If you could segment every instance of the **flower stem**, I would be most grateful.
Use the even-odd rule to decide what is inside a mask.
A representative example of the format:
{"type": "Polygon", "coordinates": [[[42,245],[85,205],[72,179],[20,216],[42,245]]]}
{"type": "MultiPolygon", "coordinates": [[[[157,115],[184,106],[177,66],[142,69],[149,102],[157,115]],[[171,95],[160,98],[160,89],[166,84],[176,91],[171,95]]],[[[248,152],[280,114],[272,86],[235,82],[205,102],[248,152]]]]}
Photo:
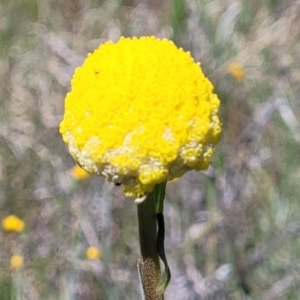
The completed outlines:
{"type": "Polygon", "coordinates": [[[159,257],[156,246],[157,238],[156,204],[155,193],[151,191],[147,196],[145,200],[137,205],[139,235],[141,257],[138,263],[138,268],[142,289],[144,300],[163,300],[163,294],[157,290],[161,275],[160,270],[160,266],[159,257]]]}

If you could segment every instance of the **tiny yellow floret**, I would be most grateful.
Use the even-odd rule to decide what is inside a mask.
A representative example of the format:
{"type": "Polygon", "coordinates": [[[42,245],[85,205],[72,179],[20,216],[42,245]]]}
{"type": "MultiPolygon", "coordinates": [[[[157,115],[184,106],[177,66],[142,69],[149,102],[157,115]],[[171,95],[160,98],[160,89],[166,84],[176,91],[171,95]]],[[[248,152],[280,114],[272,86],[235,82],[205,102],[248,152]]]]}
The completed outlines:
{"type": "Polygon", "coordinates": [[[95,260],[101,258],[102,254],[101,250],[97,247],[88,247],[86,250],[86,255],[87,259],[91,260],[95,260]]]}
{"type": "Polygon", "coordinates": [[[245,78],[245,73],[244,69],[240,63],[236,62],[232,62],[228,65],[227,69],[228,73],[238,82],[243,82],[245,78]]]}
{"type": "Polygon", "coordinates": [[[17,270],[23,267],[23,256],[22,256],[18,254],[15,254],[11,256],[10,261],[10,269],[13,270],[17,270]]]}
{"type": "Polygon", "coordinates": [[[86,58],[85,63],[75,71],[72,81],[72,87],[65,100],[65,114],[60,126],[60,132],[74,158],[86,171],[100,175],[117,185],[123,184],[126,196],[142,197],[151,191],[155,185],[179,177],[189,170],[202,170],[208,167],[213,152],[213,148],[220,138],[221,124],[218,116],[220,102],[211,83],[203,74],[199,63],[196,63],[188,52],[176,47],[172,41],[153,37],[129,38],[122,37],[117,43],[109,42],[103,44],[86,58]]]}
{"type": "Polygon", "coordinates": [[[91,175],[88,172],[83,169],[78,165],[76,165],[70,170],[70,174],[73,179],[78,180],[78,181],[83,180],[89,177],[91,175]]]}
{"type": "Polygon", "coordinates": [[[2,226],[6,231],[10,231],[21,232],[24,228],[25,225],[23,221],[15,215],[10,215],[8,216],[2,220],[2,226]]]}

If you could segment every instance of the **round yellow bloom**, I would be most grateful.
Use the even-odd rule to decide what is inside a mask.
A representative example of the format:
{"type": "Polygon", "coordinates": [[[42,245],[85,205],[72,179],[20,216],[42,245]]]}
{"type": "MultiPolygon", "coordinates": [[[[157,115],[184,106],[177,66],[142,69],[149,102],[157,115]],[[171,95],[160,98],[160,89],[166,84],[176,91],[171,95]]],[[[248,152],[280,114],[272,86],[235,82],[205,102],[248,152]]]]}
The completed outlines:
{"type": "Polygon", "coordinates": [[[23,268],[23,256],[16,254],[15,254],[11,256],[10,261],[10,266],[11,270],[17,270],[21,268],[22,266],[23,268]]]}
{"type": "Polygon", "coordinates": [[[10,215],[8,216],[2,220],[2,226],[5,230],[10,231],[21,232],[24,228],[25,225],[23,221],[16,216],[14,215],[10,215]]]}
{"type": "Polygon", "coordinates": [[[70,170],[70,174],[73,179],[78,180],[83,180],[89,177],[91,175],[79,166],[77,165],[76,165],[70,170]]]}
{"type": "Polygon", "coordinates": [[[153,189],[154,185],[173,179],[192,169],[201,170],[208,168],[213,151],[214,146],[220,138],[221,128],[218,112],[220,103],[211,83],[202,73],[199,63],[195,63],[189,52],[176,47],[173,42],[166,39],[161,40],[154,37],[143,37],[139,38],[121,38],[117,43],[109,42],[102,45],[87,57],[83,65],[76,70],[72,82],[72,90],[66,97],[64,118],[60,125],[60,131],[69,148],[71,154],[87,172],[99,174],[117,185],[123,184],[126,196],[142,197],[153,189]]]}
{"type": "Polygon", "coordinates": [[[241,64],[237,62],[233,62],[229,64],[227,68],[228,73],[237,81],[240,82],[244,81],[245,77],[245,72],[241,64]]]}
{"type": "Polygon", "coordinates": [[[101,250],[99,248],[95,247],[90,247],[86,249],[86,257],[90,260],[94,260],[99,259],[102,255],[101,250]]]}

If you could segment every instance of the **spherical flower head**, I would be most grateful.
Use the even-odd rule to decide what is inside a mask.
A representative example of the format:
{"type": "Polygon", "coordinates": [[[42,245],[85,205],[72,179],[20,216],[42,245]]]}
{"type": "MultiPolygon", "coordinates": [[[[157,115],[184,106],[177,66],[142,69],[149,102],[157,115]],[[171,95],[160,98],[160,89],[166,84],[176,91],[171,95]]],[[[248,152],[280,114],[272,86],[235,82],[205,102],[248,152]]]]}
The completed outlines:
{"type": "Polygon", "coordinates": [[[10,261],[10,266],[11,270],[17,270],[21,268],[22,266],[23,268],[23,256],[22,256],[18,254],[15,254],[11,256],[10,261]]]}
{"type": "Polygon", "coordinates": [[[90,174],[80,167],[81,166],[76,165],[70,170],[70,174],[73,179],[76,180],[80,181],[81,180],[87,179],[90,175],[90,174]]]}
{"type": "Polygon", "coordinates": [[[2,220],[2,226],[6,231],[10,231],[21,232],[24,228],[24,222],[16,216],[14,215],[10,215],[8,216],[2,220]]]}
{"type": "Polygon", "coordinates": [[[121,38],[117,43],[109,42],[102,45],[87,57],[83,65],[76,70],[72,82],[72,88],[65,101],[65,114],[60,126],[60,131],[69,148],[71,154],[80,165],[90,173],[97,173],[117,185],[123,184],[126,196],[141,197],[150,192],[156,184],[174,179],[193,169],[202,170],[207,168],[213,154],[213,148],[220,138],[221,128],[218,112],[220,103],[211,83],[202,73],[199,63],[195,63],[189,52],[175,46],[172,41],[153,37],[142,37],[140,38],[121,38]]]}
{"type": "Polygon", "coordinates": [[[91,260],[95,260],[100,258],[102,254],[100,249],[96,247],[90,247],[86,249],[86,255],[87,259],[91,260]]]}
{"type": "Polygon", "coordinates": [[[240,63],[236,62],[232,62],[228,65],[227,69],[228,73],[238,82],[240,82],[244,81],[245,77],[245,73],[244,69],[240,63]]]}

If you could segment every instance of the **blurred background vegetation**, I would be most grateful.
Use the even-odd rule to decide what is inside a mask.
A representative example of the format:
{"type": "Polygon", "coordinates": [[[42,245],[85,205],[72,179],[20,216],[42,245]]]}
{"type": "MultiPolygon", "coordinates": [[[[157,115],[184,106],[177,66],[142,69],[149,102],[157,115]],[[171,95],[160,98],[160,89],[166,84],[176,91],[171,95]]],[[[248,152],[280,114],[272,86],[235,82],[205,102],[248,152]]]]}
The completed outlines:
{"type": "Polygon", "coordinates": [[[189,172],[180,179],[168,184],[165,208],[166,236],[166,251],[172,273],[172,278],[164,299],[180,300],[249,299],[268,300],[299,299],[300,291],[300,86],[300,2],[289,0],[178,0],[170,1],[32,0],[0,0],[0,219],[15,214],[26,223],[22,232],[8,232],[2,227],[0,231],[0,300],[39,299],[52,300],[141,299],[136,264],[139,253],[136,208],[132,200],[125,198],[121,188],[113,188],[101,178],[79,176],[72,168],[75,164],[62,141],[57,129],[63,113],[64,98],[70,87],[70,79],[75,68],[81,64],[86,54],[108,39],[117,41],[121,35],[129,36],[152,35],[173,39],[178,46],[190,51],[196,60],[201,62],[206,75],[211,79],[222,102],[223,137],[217,149],[212,166],[207,172],[189,172]],[[9,259],[15,254],[23,256],[23,264],[13,267],[9,259]],[[87,247],[96,247],[100,252],[92,259],[86,252],[87,247]]]}

